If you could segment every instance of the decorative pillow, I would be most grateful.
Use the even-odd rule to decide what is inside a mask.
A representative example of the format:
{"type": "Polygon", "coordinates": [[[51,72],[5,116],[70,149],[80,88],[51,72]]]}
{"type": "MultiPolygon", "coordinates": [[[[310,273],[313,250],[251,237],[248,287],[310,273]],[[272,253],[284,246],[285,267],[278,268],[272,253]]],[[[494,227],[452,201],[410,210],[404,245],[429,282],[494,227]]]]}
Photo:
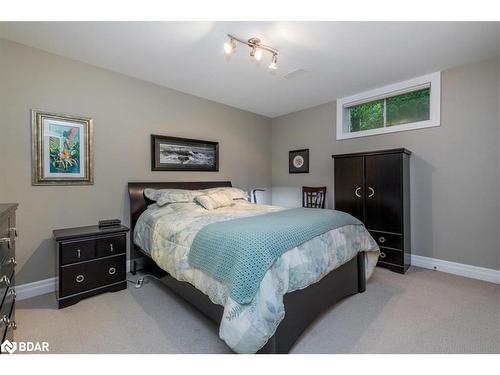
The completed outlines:
{"type": "Polygon", "coordinates": [[[202,190],[202,191],[208,193],[206,194],[210,194],[216,192],[224,192],[230,195],[232,200],[233,199],[243,199],[248,200],[249,196],[247,192],[241,189],[233,187],[217,187],[219,188],[214,188],[202,190]]]}
{"type": "Polygon", "coordinates": [[[229,192],[225,191],[212,191],[212,192],[195,197],[194,200],[206,209],[209,210],[217,209],[218,208],[230,206],[234,204],[232,196],[229,192]]]}
{"type": "Polygon", "coordinates": [[[173,189],[159,189],[159,190],[147,188],[144,191],[145,196],[149,199],[156,202],[159,206],[171,203],[180,203],[193,202],[195,197],[204,194],[200,191],[195,190],[173,189]]]}

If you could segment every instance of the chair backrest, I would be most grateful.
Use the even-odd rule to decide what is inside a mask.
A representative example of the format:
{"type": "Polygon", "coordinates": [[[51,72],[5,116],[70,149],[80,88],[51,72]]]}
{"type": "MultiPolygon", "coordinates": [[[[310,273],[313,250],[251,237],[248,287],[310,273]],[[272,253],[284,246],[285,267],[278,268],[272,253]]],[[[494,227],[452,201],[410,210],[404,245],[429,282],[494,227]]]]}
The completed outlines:
{"type": "Polygon", "coordinates": [[[302,191],[302,206],[308,208],[325,208],[325,200],[327,187],[311,187],[303,186],[302,191]]]}

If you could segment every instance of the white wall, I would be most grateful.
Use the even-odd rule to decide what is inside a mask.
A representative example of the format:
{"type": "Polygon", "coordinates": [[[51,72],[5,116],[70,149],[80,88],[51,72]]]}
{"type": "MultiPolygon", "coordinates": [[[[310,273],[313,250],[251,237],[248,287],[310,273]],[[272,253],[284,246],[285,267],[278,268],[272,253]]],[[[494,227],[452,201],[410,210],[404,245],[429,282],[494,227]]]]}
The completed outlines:
{"type": "Polygon", "coordinates": [[[128,181],[232,180],[234,185],[244,188],[265,187],[270,193],[271,175],[270,119],[152,84],[0,39],[0,169],[1,175],[0,202],[19,202],[18,218],[19,238],[17,245],[18,271],[16,282],[20,284],[53,277],[55,269],[55,252],[52,237],[52,229],[95,224],[101,218],[120,218],[126,225],[130,219],[127,188],[128,181]],[[95,184],[91,186],[31,186],[31,158],[30,109],[37,109],[92,117],[94,121],[95,184]],[[220,172],[152,172],[150,166],[150,137],[151,133],[218,141],[220,145],[220,172]]]}
{"type": "Polygon", "coordinates": [[[500,243],[498,234],[500,226],[499,169],[499,76],[500,60],[497,58],[447,70],[442,73],[442,88],[441,123],[440,127],[338,141],[335,140],[336,106],[333,102],[273,119],[272,124],[272,166],[273,204],[288,206],[301,206],[301,185],[328,186],[328,206],[333,207],[333,176],[334,164],[331,154],[404,147],[412,151],[411,162],[411,206],[412,252],[419,255],[484,267],[500,269],[499,251],[500,243]],[[288,150],[310,148],[310,174],[288,174],[288,150]]]}

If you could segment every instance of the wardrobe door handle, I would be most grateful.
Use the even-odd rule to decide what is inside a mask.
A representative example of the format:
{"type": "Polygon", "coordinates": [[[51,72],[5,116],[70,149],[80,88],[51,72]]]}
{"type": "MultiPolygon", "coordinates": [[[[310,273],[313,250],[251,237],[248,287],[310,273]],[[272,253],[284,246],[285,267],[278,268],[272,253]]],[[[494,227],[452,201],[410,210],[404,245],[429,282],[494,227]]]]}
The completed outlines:
{"type": "Polygon", "coordinates": [[[368,197],[373,197],[375,193],[374,189],[372,187],[368,187],[369,191],[370,189],[370,195],[369,193],[368,197]]]}
{"type": "Polygon", "coordinates": [[[361,198],[361,194],[360,196],[359,192],[361,189],[361,187],[357,187],[355,190],[355,195],[359,198],[361,198]]]}

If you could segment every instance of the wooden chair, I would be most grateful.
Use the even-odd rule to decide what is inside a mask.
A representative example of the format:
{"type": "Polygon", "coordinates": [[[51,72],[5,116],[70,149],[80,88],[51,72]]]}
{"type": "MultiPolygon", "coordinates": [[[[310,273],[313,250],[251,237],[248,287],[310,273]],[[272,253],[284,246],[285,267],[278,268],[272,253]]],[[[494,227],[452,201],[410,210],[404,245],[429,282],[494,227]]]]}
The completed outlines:
{"type": "Polygon", "coordinates": [[[308,208],[320,208],[325,209],[325,200],[327,187],[311,187],[303,186],[302,191],[302,206],[308,208]]]}

